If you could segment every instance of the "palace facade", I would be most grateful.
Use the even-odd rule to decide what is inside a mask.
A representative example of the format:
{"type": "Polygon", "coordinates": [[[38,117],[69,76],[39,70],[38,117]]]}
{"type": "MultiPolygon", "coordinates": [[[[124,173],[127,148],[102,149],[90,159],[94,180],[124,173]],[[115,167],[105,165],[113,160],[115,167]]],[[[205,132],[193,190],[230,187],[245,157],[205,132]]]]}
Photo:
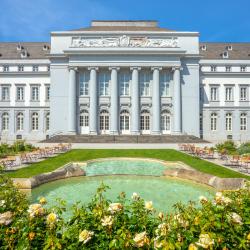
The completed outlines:
{"type": "Polygon", "coordinates": [[[159,135],[163,134],[192,135],[211,141],[222,141],[228,139],[246,141],[250,139],[249,117],[250,113],[250,43],[208,43],[199,41],[199,32],[180,32],[159,27],[156,21],[92,21],[90,27],[69,31],[51,32],[51,43],[36,42],[0,43],[0,119],[1,141],[8,141],[19,139],[34,141],[61,134],[89,134],[93,135],[106,134],[116,135],[121,134],[148,134],[159,135]]]}

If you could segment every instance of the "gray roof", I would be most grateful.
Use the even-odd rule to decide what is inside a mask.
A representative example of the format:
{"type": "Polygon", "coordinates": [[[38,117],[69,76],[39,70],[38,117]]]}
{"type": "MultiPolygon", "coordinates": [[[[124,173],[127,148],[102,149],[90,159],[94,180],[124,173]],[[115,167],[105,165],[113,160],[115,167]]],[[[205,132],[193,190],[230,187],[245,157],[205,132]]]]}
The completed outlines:
{"type": "Polygon", "coordinates": [[[203,55],[203,59],[209,59],[238,60],[250,60],[250,43],[228,43],[220,42],[222,43],[210,42],[201,42],[200,45],[200,53],[202,57],[203,55]],[[223,53],[227,51],[228,53],[228,58],[223,58],[223,53]],[[206,50],[201,49],[203,45],[206,45],[206,50]],[[232,46],[232,50],[228,50],[228,46],[232,46]]]}
{"type": "Polygon", "coordinates": [[[47,58],[46,54],[50,53],[50,43],[46,42],[19,42],[21,43],[15,42],[0,42],[0,60],[3,59],[45,59],[47,58]],[[22,58],[21,53],[26,51],[27,53],[27,57],[22,58]],[[17,50],[18,45],[21,46],[21,50],[17,50]],[[47,50],[44,49],[44,46],[47,46],[47,50]]]}
{"type": "Polygon", "coordinates": [[[148,32],[155,31],[174,31],[169,29],[164,28],[156,27],[131,26],[89,26],[91,27],[82,28],[71,30],[72,31],[125,31],[150,31],[148,32]]]}

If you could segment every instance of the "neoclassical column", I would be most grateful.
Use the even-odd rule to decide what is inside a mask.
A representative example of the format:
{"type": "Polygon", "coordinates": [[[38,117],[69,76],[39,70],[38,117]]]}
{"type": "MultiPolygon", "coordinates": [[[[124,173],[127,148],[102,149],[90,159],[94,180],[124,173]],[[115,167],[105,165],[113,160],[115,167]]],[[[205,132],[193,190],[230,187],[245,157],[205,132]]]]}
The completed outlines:
{"type": "Polygon", "coordinates": [[[131,67],[132,73],[132,80],[131,85],[132,83],[131,90],[131,134],[137,135],[140,134],[140,97],[139,78],[139,72],[140,68],[138,67],[131,67]]]}
{"type": "Polygon", "coordinates": [[[69,76],[68,95],[68,132],[74,134],[76,133],[76,74],[77,68],[75,67],[70,67],[69,70],[69,76]]]}
{"type": "Polygon", "coordinates": [[[118,83],[118,73],[119,67],[110,67],[109,70],[111,70],[111,74],[110,99],[111,97],[110,104],[111,104],[110,109],[110,116],[111,120],[110,129],[110,134],[117,135],[119,132],[119,97],[118,88],[119,90],[118,83]]]}
{"type": "Polygon", "coordinates": [[[90,101],[89,102],[89,132],[90,134],[95,135],[98,133],[97,125],[98,115],[98,95],[97,72],[98,68],[96,67],[89,67],[88,70],[90,71],[89,90],[90,101]]]}
{"type": "Polygon", "coordinates": [[[181,104],[181,88],[180,71],[180,67],[174,67],[173,70],[174,91],[174,108],[173,106],[174,112],[174,128],[173,130],[174,134],[181,134],[182,132],[182,125],[181,104]]]}
{"type": "Polygon", "coordinates": [[[152,134],[161,134],[161,105],[160,86],[160,70],[163,68],[157,67],[152,67],[153,73],[153,77],[152,96],[152,134]]]}

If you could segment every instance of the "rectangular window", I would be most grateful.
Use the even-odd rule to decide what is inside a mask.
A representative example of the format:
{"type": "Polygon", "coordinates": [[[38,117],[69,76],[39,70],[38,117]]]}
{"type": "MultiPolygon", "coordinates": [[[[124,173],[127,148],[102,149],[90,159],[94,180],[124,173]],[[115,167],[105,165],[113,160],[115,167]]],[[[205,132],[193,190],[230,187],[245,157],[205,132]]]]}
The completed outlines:
{"type": "Polygon", "coordinates": [[[217,67],[215,66],[211,66],[211,72],[216,72],[217,71],[217,67]]]}
{"type": "Polygon", "coordinates": [[[19,72],[23,72],[24,70],[24,66],[22,65],[18,65],[18,70],[19,72]]]}
{"type": "Polygon", "coordinates": [[[17,86],[16,89],[16,100],[19,101],[23,101],[24,99],[24,87],[22,86],[17,86]]]}
{"type": "Polygon", "coordinates": [[[9,70],[9,66],[8,65],[4,65],[3,68],[3,72],[8,72],[9,70]]]}
{"type": "Polygon", "coordinates": [[[31,101],[39,101],[39,87],[37,86],[32,86],[31,89],[31,101]]]}
{"type": "Polygon", "coordinates": [[[164,73],[160,75],[160,84],[161,92],[161,96],[167,97],[170,96],[169,84],[170,80],[170,75],[168,73],[164,72],[162,72],[164,73]]]}
{"type": "Polygon", "coordinates": [[[246,72],[246,66],[241,66],[240,69],[241,72],[246,72]]]}
{"type": "Polygon", "coordinates": [[[33,65],[32,69],[34,73],[35,72],[38,72],[38,68],[39,70],[38,65],[33,65]]]}
{"type": "Polygon", "coordinates": [[[216,87],[211,87],[210,90],[210,100],[213,101],[218,101],[218,88],[216,87]]]}
{"type": "Polygon", "coordinates": [[[89,74],[86,72],[80,74],[79,85],[79,91],[80,96],[88,96],[89,92],[89,74]]]}
{"type": "Polygon", "coordinates": [[[247,129],[247,116],[244,112],[242,115],[241,113],[240,120],[240,130],[242,131],[246,131],[247,129]]]}
{"type": "Polygon", "coordinates": [[[241,87],[240,90],[240,101],[246,101],[247,99],[247,88],[245,87],[241,87]]]}
{"type": "Polygon", "coordinates": [[[226,117],[226,131],[232,131],[232,115],[231,114],[227,114],[226,117]]]}
{"type": "Polygon", "coordinates": [[[6,86],[3,86],[2,89],[2,101],[9,101],[10,99],[10,87],[6,86]]]}
{"type": "Polygon", "coordinates": [[[120,76],[120,82],[119,80],[120,86],[120,95],[123,96],[129,96],[130,92],[129,94],[130,90],[130,75],[127,73],[121,73],[120,76]]]}
{"type": "Polygon", "coordinates": [[[110,74],[106,73],[100,73],[99,78],[99,90],[100,96],[108,96],[109,94],[109,88],[110,74]]]}
{"type": "Polygon", "coordinates": [[[228,101],[233,101],[233,88],[231,87],[226,87],[225,92],[225,100],[228,101]]]}
{"type": "Polygon", "coordinates": [[[48,101],[50,100],[50,86],[46,86],[45,89],[45,100],[48,101]]]}
{"type": "Polygon", "coordinates": [[[142,74],[140,74],[140,92],[141,96],[150,96],[150,74],[145,72],[142,72],[142,74]]]}

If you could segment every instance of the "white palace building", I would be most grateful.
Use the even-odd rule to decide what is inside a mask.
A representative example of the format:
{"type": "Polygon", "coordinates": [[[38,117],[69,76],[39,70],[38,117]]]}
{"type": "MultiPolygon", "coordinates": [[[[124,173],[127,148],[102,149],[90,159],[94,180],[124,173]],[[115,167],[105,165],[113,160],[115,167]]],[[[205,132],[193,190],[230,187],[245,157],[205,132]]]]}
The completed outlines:
{"type": "Polygon", "coordinates": [[[2,141],[11,141],[16,139],[41,140],[47,137],[61,134],[66,135],[88,134],[95,135],[107,134],[116,135],[126,134],[138,135],[145,134],[160,135],[164,134],[185,135],[193,135],[211,141],[222,141],[228,139],[243,141],[250,141],[250,43],[211,43],[199,41],[199,33],[175,31],[159,27],[157,21],[92,21],[91,26],[69,31],[51,32],[51,43],[31,42],[0,43],[0,129],[2,141]]]}

